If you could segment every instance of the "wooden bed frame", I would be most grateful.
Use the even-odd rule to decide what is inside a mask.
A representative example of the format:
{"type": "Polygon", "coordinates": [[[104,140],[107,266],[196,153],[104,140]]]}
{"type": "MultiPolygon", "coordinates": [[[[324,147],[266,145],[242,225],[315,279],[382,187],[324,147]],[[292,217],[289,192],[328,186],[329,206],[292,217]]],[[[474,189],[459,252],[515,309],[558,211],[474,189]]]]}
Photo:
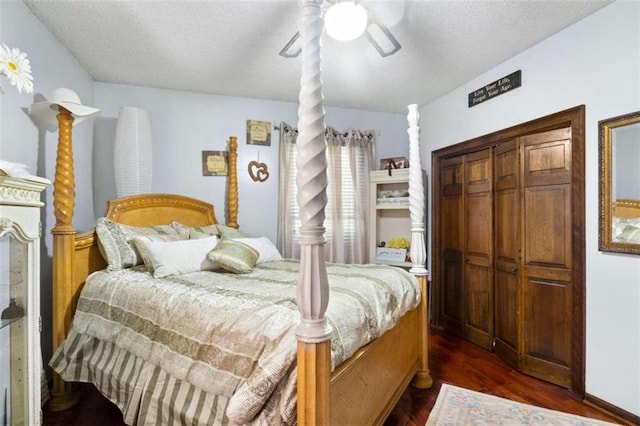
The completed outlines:
{"type": "MultiPolygon", "coordinates": [[[[298,425],[355,424],[378,425],[383,423],[410,382],[417,388],[429,388],[432,383],[428,368],[427,281],[424,218],[424,193],[418,139],[419,132],[417,106],[409,106],[410,172],[410,200],[412,224],[411,256],[413,260],[412,272],[418,277],[423,294],[419,307],[405,315],[393,329],[359,350],[332,373],[330,369],[330,329],[323,317],[329,300],[323,251],[323,229],[326,179],[326,162],[324,154],[324,112],[320,71],[321,0],[302,0],[300,32],[303,47],[298,146],[300,160],[298,185],[306,199],[299,200],[302,220],[301,235],[301,270],[298,286],[298,303],[302,319],[298,328],[297,393],[298,425]]],[[[58,107],[59,140],[54,187],[54,209],[56,224],[53,230],[53,350],[63,342],[69,329],[81,288],[89,274],[107,266],[98,249],[95,230],[77,235],[72,223],[74,204],[74,183],[71,129],[74,118],[68,110],[58,107]]],[[[122,223],[137,226],[166,224],[174,220],[190,225],[213,224],[217,222],[212,204],[184,196],[165,194],[147,194],[116,199],[109,202],[105,216],[122,223]]],[[[229,170],[227,196],[227,225],[237,227],[238,198],[237,177],[237,139],[231,136],[229,143],[229,170]]],[[[49,404],[50,410],[64,410],[76,404],[79,396],[74,384],[65,382],[56,374],[49,404]]]]}
{"type": "Polygon", "coordinates": [[[635,218],[640,218],[640,200],[630,199],[617,199],[613,204],[613,209],[612,213],[614,217],[630,219],[635,218]]]}

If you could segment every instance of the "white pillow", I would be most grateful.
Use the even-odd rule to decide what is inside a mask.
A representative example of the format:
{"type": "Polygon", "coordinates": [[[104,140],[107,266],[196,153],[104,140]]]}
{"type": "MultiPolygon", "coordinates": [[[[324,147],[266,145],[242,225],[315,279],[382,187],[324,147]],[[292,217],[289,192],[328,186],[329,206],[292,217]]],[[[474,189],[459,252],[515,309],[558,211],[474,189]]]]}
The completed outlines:
{"type": "Polygon", "coordinates": [[[233,238],[232,240],[241,242],[248,245],[253,248],[259,253],[259,257],[256,264],[273,261],[283,260],[283,257],[273,243],[266,237],[256,237],[254,238],[249,237],[245,238],[233,238]]]}
{"type": "Polygon", "coordinates": [[[148,255],[148,259],[152,264],[154,278],[158,278],[204,270],[213,270],[219,268],[216,264],[207,258],[207,253],[217,246],[218,240],[218,236],[213,236],[206,238],[168,242],[161,242],[151,241],[140,238],[134,239],[136,245],[143,244],[148,255]]]}

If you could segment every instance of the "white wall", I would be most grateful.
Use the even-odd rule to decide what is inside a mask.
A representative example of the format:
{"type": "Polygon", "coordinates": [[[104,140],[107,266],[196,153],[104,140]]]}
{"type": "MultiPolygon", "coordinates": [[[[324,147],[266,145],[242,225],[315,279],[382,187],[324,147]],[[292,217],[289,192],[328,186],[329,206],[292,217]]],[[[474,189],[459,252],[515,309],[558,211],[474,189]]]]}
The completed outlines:
{"type": "MultiPolygon", "coordinates": [[[[84,104],[92,105],[94,95],[93,80],[80,66],[76,60],[34,16],[21,0],[0,0],[0,41],[13,48],[17,48],[26,53],[31,65],[34,84],[34,94],[19,94],[3,76],[0,81],[5,94],[0,96],[0,158],[7,161],[22,163],[27,165],[29,172],[53,180],[57,145],[57,134],[38,129],[25,112],[26,108],[35,101],[39,101],[57,87],[73,88],[84,104]]],[[[90,169],[84,166],[91,158],[92,122],[86,121],[73,128],[73,142],[76,165],[76,208],[74,221],[79,229],[88,229],[94,221],[91,189],[90,169]]],[[[43,318],[42,346],[45,363],[50,359],[52,353],[51,320],[51,268],[52,240],[50,231],[54,227],[52,185],[43,194],[43,200],[46,204],[43,210],[43,240],[41,258],[41,314],[43,318]]]]}
{"type": "MultiPolygon", "coordinates": [[[[203,150],[227,150],[229,136],[238,136],[239,213],[238,222],[243,230],[251,235],[265,235],[275,242],[277,233],[278,165],[278,131],[272,129],[271,146],[246,145],[246,120],[268,121],[278,125],[282,120],[293,126],[297,123],[297,104],[140,87],[102,83],[95,83],[96,105],[104,111],[96,126],[95,160],[107,169],[112,161],[113,131],[119,106],[136,106],[148,111],[152,127],[154,172],[152,191],[182,194],[205,200],[214,204],[218,221],[225,222],[225,198],[226,178],[203,176],[201,156],[203,150]],[[248,162],[258,159],[269,167],[269,179],[262,183],[251,180],[247,170],[248,162]]],[[[408,137],[406,133],[406,117],[402,115],[369,112],[335,108],[326,108],[326,124],[340,130],[355,128],[365,130],[372,129],[377,131],[378,156],[408,156],[408,137]]],[[[95,199],[98,205],[95,212],[100,216],[104,210],[104,202],[115,195],[112,177],[103,175],[99,177],[94,176],[95,199]]]]}
{"type": "Polygon", "coordinates": [[[586,393],[640,416],[640,257],[598,252],[598,120],[640,110],[640,2],[619,1],[509,60],[441,98],[420,108],[422,153],[423,162],[431,176],[431,151],[582,104],[586,105],[586,192],[586,393]],[[522,70],[522,87],[516,89],[471,108],[467,106],[467,94],[516,70],[522,70]]]}

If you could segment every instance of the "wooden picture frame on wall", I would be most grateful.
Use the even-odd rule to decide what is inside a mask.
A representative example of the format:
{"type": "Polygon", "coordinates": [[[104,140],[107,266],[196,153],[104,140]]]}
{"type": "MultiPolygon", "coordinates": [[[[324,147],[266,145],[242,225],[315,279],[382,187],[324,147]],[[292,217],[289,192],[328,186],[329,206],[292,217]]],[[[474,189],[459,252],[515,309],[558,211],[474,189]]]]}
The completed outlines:
{"type": "Polygon", "coordinates": [[[228,151],[202,151],[202,164],[203,176],[228,176],[228,151]]]}
{"type": "Polygon", "coordinates": [[[247,135],[247,144],[254,145],[271,146],[271,122],[265,121],[251,120],[247,120],[247,127],[246,131],[247,135]]]}

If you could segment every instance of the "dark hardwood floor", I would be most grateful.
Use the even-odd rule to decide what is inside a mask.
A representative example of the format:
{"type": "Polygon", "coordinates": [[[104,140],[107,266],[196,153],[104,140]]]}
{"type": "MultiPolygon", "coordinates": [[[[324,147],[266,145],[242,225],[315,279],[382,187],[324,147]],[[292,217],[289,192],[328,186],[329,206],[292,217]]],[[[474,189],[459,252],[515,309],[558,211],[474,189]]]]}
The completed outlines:
{"type": "MultiPolygon", "coordinates": [[[[567,390],[522,374],[514,370],[495,355],[480,348],[464,340],[437,329],[432,329],[430,339],[430,370],[435,383],[431,389],[421,390],[410,388],[405,392],[387,420],[384,426],[423,426],[434,404],[441,385],[445,383],[525,403],[616,423],[625,424],[622,420],[609,415],[595,407],[585,404],[567,390]]],[[[91,386],[82,384],[83,396],[79,405],[72,409],[63,412],[53,413],[45,410],[43,426],[124,426],[120,412],[91,386]]]]}

